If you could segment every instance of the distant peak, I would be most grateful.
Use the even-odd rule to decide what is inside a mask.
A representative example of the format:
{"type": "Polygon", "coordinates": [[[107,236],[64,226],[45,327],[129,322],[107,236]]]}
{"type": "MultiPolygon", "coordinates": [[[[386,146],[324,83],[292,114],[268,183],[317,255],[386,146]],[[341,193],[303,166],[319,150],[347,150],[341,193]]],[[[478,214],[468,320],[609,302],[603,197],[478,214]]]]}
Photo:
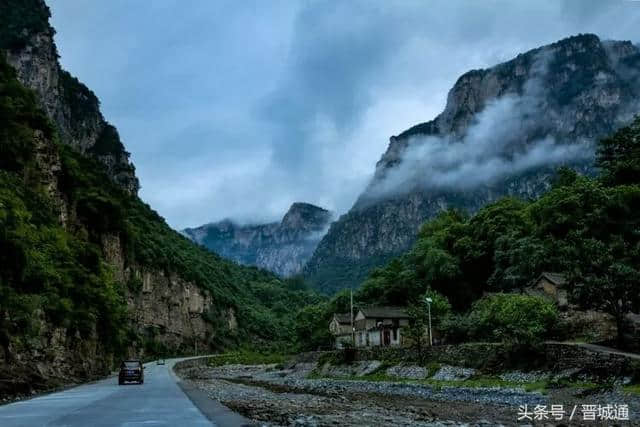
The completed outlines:
{"type": "Polygon", "coordinates": [[[294,228],[298,229],[305,228],[322,228],[329,223],[332,217],[332,213],[325,209],[309,203],[299,202],[294,202],[283,217],[281,225],[284,228],[294,228]]]}
{"type": "Polygon", "coordinates": [[[311,212],[316,211],[325,212],[329,212],[329,211],[325,209],[309,203],[303,202],[294,202],[290,207],[286,214],[288,214],[292,212],[300,211],[305,212],[311,212]]]}

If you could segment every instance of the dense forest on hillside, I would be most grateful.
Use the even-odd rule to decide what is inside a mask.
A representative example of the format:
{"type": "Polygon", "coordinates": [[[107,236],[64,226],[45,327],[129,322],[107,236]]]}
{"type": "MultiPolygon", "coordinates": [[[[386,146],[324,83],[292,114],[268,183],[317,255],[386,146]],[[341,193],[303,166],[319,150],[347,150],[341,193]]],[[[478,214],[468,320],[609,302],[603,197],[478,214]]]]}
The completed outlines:
{"type": "MultiPolygon", "coordinates": [[[[134,336],[127,320],[126,294],[138,292],[141,284],[133,278],[122,284],[117,281],[102,252],[100,237],[108,234],[119,235],[125,250],[126,265],[134,265],[176,273],[207,291],[219,308],[233,307],[240,326],[235,333],[217,334],[212,346],[237,345],[247,341],[275,345],[290,344],[292,323],[289,309],[318,299],[294,280],[286,281],[259,269],[239,266],[197,246],[170,228],[160,216],[139,199],[126,193],[106,178],[102,165],[59,143],[56,130],[39,108],[35,96],[17,81],[13,70],[0,56],[0,154],[0,342],[8,360],[30,343],[28,339],[38,334],[43,322],[66,328],[68,334],[86,336],[96,333],[109,352],[120,353],[141,337],[134,336]],[[58,195],[53,196],[43,183],[43,159],[59,159],[58,195]],[[57,197],[70,207],[71,214],[67,226],[60,223],[57,197]]],[[[212,330],[221,329],[218,311],[207,313],[212,330]]]]}
{"type": "MultiPolygon", "coordinates": [[[[529,314],[535,330],[532,338],[541,338],[550,332],[554,317],[552,312],[540,319],[540,313],[552,309],[540,301],[524,296],[492,296],[483,298],[484,293],[509,293],[523,289],[545,270],[561,273],[568,277],[571,302],[581,308],[601,310],[614,316],[621,332],[626,313],[640,310],[640,125],[640,117],[632,123],[600,141],[596,160],[601,174],[596,178],[582,176],[569,169],[559,169],[550,191],[533,201],[505,198],[486,206],[472,216],[456,210],[445,211],[422,227],[417,241],[411,250],[371,273],[354,295],[357,304],[412,305],[423,308],[422,299],[425,294],[441,296],[446,302],[441,318],[446,318],[441,327],[452,340],[475,339],[500,339],[495,336],[477,336],[484,321],[496,330],[502,316],[514,331],[524,331],[530,324],[517,325],[517,320],[529,314]]],[[[306,308],[298,317],[299,338],[309,337],[306,342],[309,347],[325,344],[329,338],[323,329],[334,311],[348,311],[348,297],[343,291],[330,302],[306,308]]]]}

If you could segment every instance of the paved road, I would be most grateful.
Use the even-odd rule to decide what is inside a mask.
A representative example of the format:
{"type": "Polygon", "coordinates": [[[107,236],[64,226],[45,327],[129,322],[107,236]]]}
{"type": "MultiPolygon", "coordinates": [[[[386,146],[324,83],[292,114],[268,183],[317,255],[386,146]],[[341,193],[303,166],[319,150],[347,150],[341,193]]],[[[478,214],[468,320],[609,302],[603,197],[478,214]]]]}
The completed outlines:
{"type": "Polygon", "coordinates": [[[559,344],[573,346],[581,347],[594,352],[618,355],[628,358],[633,359],[640,360],[640,354],[636,353],[627,352],[613,348],[594,344],[586,343],[575,342],[565,341],[547,341],[547,343],[552,344],[559,344]]]}
{"type": "Polygon", "coordinates": [[[0,406],[0,426],[5,427],[67,426],[71,427],[132,426],[206,426],[219,425],[224,426],[245,425],[244,419],[210,399],[199,399],[205,403],[200,405],[208,416],[203,414],[179,387],[177,378],[171,368],[179,359],[167,360],[167,365],[158,365],[154,362],[146,365],[144,385],[130,384],[119,386],[115,377],[27,400],[0,406]]]}

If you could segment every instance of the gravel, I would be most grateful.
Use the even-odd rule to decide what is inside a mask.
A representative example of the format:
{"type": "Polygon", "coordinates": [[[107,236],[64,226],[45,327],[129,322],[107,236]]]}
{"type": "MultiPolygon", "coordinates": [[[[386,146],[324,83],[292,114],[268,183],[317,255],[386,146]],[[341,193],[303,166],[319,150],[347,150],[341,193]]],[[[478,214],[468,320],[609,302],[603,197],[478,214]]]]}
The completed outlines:
{"type": "Polygon", "coordinates": [[[325,376],[339,377],[354,376],[358,377],[370,374],[378,370],[383,362],[374,360],[372,361],[359,361],[343,365],[337,365],[325,364],[320,369],[321,374],[325,376]]]}
{"type": "MultiPolygon", "coordinates": [[[[423,383],[410,383],[399,381],[372,381],[306,377],[314,371],[315,363],[297,363],[278,370],[275,365],[248,366],[230,365],[213,368],[199,366],[179,370],[177,373],[207,392],[212,399],[218,400],[232,409],[267,426],[447,426],[491,426],[516,424],[518,406],[526,404],[531,408],[537,405],[568,404],[627,404],[634,423],[640,414],[640,399],[625,395],[618,390],[584,395],[579,390],[568,388],[549,391],[549,395],[526,391],[520,387],[486,387],[436,386],[423,383]]],[[[536,381],[549,375],[542,372],[514,372],[503,373],[503,380],[518,382],[536,381]]],[[[400,366],[390,371],[402,375],[422,375],[420,366],[400,366]]],[[[467,375],[458,368],[448,367],[446,377],[467,375]]]]}
{"type": "Polygon", "coordinates": [[[424,379],[428,376],[428,371],[426,368],[419,366],[404,366],[400,365],[398,366],[392,366],[386,370],[386,374],[391,377],[397,378],[410,379],[424,379]]]}
{"type": "Polygon", "coordinates": [[[371,393],[386,396],[402,396],[441,401],[455,401],[509,405],[532,404],[543,404],[547,401],[546,397],[539,393],[528,393],[521,389],[515,388],[483,387],[484,388],[469,387],[445,386],[441,387],[419,384],[411,384],[400,382],[375,382],[356,380],[317,379],[282,379],[279,384],[307,392],[339,395],[351,393],[371,393]]]}
{"type": "Polygon", "coordinates": [[[476,369],[457,367],[447,365],[443,365],[434,375],[432,379],[436,380],[445,381],[452,381],[465,380],[470,378],[476,373],[476,369]]]}
{"type": "Polygon", "coordinates": [[[549,378],[549,374],[540,371],[526,372],[514,371],[499,374],[499,378],[505,381],[520,383],[526,383],[535,382],[548,379],[549,378]]]}

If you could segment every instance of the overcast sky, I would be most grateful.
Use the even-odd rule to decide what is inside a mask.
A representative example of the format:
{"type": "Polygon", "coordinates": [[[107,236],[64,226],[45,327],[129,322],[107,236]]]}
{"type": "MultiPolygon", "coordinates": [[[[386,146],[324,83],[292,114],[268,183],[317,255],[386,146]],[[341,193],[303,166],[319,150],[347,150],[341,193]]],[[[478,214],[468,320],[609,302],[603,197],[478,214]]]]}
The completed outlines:
{"type": "Polygon", "coordinates": [[[116,125],[137,169],[142,187],[139,195],[178,229],[227,218],[246,223],[279,219],[293,201],[311,202],[343,214],[349,209],[374,172],[375,164],[387,147],[389,137],[437,115],[444,107],[447,91],[462,72],[507,60],[523,51],[578,33],[593,32],[604,38],[640,41],[640,2],[628,0],[483,0],[394,0],[268,1],[158,0],[49,0],[62,66],[88,85],[100,98],[106,119],[116,125]]]}

